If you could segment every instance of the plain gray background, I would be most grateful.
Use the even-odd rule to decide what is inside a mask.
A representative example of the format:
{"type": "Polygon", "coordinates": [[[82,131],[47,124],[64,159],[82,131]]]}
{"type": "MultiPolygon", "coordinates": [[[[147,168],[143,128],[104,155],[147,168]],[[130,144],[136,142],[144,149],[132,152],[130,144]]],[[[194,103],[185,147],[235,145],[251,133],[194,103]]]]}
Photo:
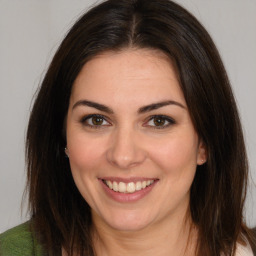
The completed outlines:
{"type": "MultiPolygon", "coordinates": [[[[26,220],[26,202],[21,208],[21,203],[25,182],[24,146],[26,128],[33,96],[39,84],[56,49],[67,31],[81,13],[97,1],[81,0],[0,0],[0,114],[1,118],[0,133],[0,161],[1,165],[0,174],[0,233],[5,230],[26,220]],[[23,208],[23,215],[20,214],[23,208]]],[[[256,93],[256,0],[176,0],[182,5],[192,12],[203,24],[212,36],[221,54],[234,90],[240,112],[245,134],[250,164],[250,184],[246,206],[245,214],[247,222],[250,226],[256,225],[256,188],[252,181],[256,182],[256,103],[255,99],[256,93]]]]}

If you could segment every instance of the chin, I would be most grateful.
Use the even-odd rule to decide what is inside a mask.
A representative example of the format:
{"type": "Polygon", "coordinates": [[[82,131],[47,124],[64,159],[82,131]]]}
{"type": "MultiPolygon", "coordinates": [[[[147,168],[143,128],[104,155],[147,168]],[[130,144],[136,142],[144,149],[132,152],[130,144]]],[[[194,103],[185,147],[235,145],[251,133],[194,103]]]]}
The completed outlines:
{"type": "Polygon", "coordinates": [[[127,209],[125,212],[117,214],[112,214],[108,216],[102,216],[102,219],[105,224],[115,230],[120,231],[126,232],[133,231],[138,231],[143,229],[150,225],[151,222],[146,214],[140,214],[135,211],[131,213],[127,212],[127,209]]]}
{"type": "Polygon", "coordinates": [[[148,226],[146,223],[139,222],[133,221],[127,221],[123,220],[119,222],[117,221],[109,223],[110,227],[118,231],[125,232],[133,232],[142,230],[148,226]]]}

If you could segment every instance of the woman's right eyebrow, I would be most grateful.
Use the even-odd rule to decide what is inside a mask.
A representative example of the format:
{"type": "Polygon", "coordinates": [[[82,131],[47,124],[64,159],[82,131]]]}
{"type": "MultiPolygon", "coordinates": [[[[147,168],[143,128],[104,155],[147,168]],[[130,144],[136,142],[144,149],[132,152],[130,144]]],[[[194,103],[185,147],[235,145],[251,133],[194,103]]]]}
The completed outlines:
{"type": "Polygon", "coordinates": [[[81,106],[88,106],[99,110],[105,112],[109,114],[113,114],[115,112],[112,109],[106,106],[105,105],[90,101],[86,100],[81,100],[77,101],[73,106],[72,109],[73,111],[76,107],[81,106]]]}

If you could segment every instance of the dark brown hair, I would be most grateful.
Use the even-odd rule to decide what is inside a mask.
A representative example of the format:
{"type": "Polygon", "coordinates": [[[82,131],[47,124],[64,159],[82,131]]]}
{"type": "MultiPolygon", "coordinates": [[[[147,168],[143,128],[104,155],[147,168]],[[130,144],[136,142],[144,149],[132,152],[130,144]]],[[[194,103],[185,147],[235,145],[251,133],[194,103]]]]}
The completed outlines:
{"type": "Polygon", "coordinates": [[[247,172],[247,160],[241,127],[235,102],[226,73],[216,47],[205,29],[190,13],[172,1],[164,0],[109,0],[98,5],[82,16],[73,26],[61,44],[50,65],[34,103],[28,127],[26,148],[27,158],[29,199],[33,228],[48,255],[59,255],[61,246],[71,255],[75,252],[81,255],[94,255],[90,233],[91,223],[90,208],[75,186],[70,169],[69,162],[64,153],[65,142],[65,122],[72,85],[84,64],[90,59],[107,50],[117,51],[128,47],[158,49],[165,53],[176,66],[180,82],[194,126],[200,138],[207,147],[208,159],[206,164],[198,166],[195,178],[191,188],[190,208],[193,221],[199,232],[197,254],[202,256],[213,255],[232,255],[236,242],[244,236],[249,240],[248,230],[243,223],[242,213],[246,190],[247,172]]]}

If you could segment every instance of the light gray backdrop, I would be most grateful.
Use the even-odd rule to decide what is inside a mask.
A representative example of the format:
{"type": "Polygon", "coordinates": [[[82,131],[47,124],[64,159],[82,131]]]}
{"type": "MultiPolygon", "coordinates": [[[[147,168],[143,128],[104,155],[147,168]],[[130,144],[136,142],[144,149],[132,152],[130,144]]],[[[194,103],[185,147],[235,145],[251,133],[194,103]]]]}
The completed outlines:
{"type": "MultiPolygon", "coordinates": [[[[32,98],[58,45],[68,29],[82,12],[94,3],[94,0],[0,0],[0,140],[0,232],[24,221],[28,218],[25,213],[21,216],[21,201],[25,183],[24,144],[24,139],[32,98]]],[[[247,144],[251,170],[250,188],[246,205],[246,219],[250,226],[256,225],[256,189],[252,182],[256,183],[256,120],[255,116],[256,106],[256,0],[176,0],[190,10],[205,26],[212,36],[221,54],[234,89],[242,119],[247,144]]],[[[26,209],[25,203],[22,209],[26,209]]]]}

